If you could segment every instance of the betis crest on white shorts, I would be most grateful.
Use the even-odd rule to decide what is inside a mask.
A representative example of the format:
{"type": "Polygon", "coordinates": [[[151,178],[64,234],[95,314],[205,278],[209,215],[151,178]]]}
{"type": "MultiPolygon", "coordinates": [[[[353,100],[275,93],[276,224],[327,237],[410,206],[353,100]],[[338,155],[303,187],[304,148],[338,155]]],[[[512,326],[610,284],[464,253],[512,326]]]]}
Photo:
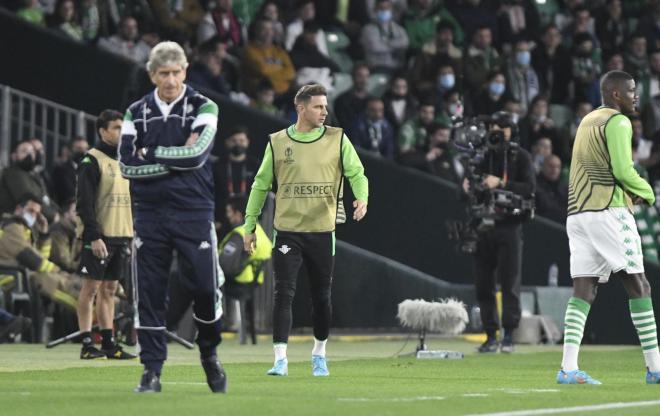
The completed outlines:
{"type": "Polygon", "coordinates": [[[610,274],[623,270],[629,274],[643,273],[644,271],[641,241],[634,218],[627,208],[619,207],[596,212],[584,212],[569,216],[566,225],[570,249],[570,269],[572,278],[592,276],[597,276],[600,284],[608,281],[610,274]]]}

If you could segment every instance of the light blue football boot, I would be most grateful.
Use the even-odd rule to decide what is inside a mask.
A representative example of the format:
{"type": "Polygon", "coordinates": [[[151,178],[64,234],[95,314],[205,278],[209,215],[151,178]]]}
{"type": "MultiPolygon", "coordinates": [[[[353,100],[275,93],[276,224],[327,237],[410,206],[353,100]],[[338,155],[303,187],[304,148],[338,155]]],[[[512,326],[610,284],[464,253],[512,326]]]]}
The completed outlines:
{"type": "Polygon", "coordinates": [[[562,369],[560,369],[557,375],[557,384],[585,384],[600,385],[603,384],[599,381],[594,379],[585,372],[581,370],[565,371],[562,369]]]}
{"type": "Polygon", "coordinates": [[[651,372],[651,371],[647,369],[646,379],[646,383],[649,384],[660,384],[660,372],[651,372]]]}
{"type": "Polygon", "coordinates": [[[287,376],[288,374],[288,361],[285,357],[284,359],[280,359],[276,361],[273,367],[269,370],[268,369],[267,375],[278,376],[287,376]]]}
{"type": "Polygon", "coordinates": [[[327,361],[325,357],[317,355],[312,355],[312,370],[313,376],[329,376],[329,371],[327,365],[327,361]]]}

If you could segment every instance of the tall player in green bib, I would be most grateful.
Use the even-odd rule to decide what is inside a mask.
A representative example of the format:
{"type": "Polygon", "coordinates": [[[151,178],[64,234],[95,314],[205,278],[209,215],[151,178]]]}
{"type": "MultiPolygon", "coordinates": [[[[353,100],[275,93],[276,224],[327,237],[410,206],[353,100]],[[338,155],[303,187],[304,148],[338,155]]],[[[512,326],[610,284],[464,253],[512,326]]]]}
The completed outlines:
{"type": "Polygon", "coordinates": [[[312,372],[314,376],[329,376],[325,351],[331,319],[331,285],[334,266],[335,226],[344,176],[346,177],[356,198],[353,218],[359,222],[367,212],[368,182],[358,155],[342,129],[323,125],[327,114],[327,96],[325,88],[319,85],[309,85],[301,88],[294,98],[298,117],[296,124],[271,135],[263,160],[253,184],[246,211],[244,244],[247,251],[251,253],[257,244],[268,243],[256,241],[254,230],[268,192],[275,180],[277,184],[273,253],[275,280],[273,319],[273,338],[275,362],[267,374],[277,376],[288,375],[287,345],[292,319],[291,307],[299,271],[303,263],[308,273],[313,307],[314,347],[312,353],[312,372]]]}
{"type": "Polygon", "coordinates": [[[640,237],[631,211],[634,204],[655,204],[655,198],[652,188],[634,169],[631,154],[632,126],[626,114],[633,113],[636,102],[635,83],[631,75],[621,71],[609,71],[601,80],[602,106],[588,114],[581,122],[576,133],[570,171],[567,228],[571,256],[570,265],[574,291],[566,309],[562,367],[556,376],[559,384],[602,384],[578,368],[578,353],[590,307],[595,298],[598,283],[606,283],[612,274],[620,278],[629,296],[630,314],[639,337],[647,369],[646,380],[647,384],[660,384],[660,360],[650,286],[644,272],[640,237]]]}

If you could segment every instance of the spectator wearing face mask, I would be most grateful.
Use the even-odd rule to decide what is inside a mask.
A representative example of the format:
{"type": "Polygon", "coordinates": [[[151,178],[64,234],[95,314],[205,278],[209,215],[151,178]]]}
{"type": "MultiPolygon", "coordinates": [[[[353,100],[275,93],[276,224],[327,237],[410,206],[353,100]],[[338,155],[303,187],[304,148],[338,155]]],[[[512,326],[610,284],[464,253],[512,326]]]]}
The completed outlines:
{"type": "Polygon", "coordinates": [[[53,198],[58,205],[63,206],[65,202],[75,197],[76,185],[76,174],[77,164],[89,149],[89,145],[86,138],[79,136],[71,141],[68,145],[70,158],[56,165],[53,169],[52,176],[58,179],[53,182],[53,198]]]}
{"type": "Polygon", "coordinates": [[[472,110],[470,113],[474,115],[485,115],[492,114],[503,109],[504,103],[511,98],[507,88],[506,79],[504,75],[501,71],[496,71],[491,73],[486,84],[482,88],[480,93],[472,104],[472,110]]]}
{"type": "Polygon", "coordinates": [[[66,307],[71,311],[75,311],[80,286],[78,277],[62,272],[58,266],[49,260],[52,247],[49,224],[42,212],[42,204],[37,196],[23,193],[10,213],[5,213],[0,219],[0,263],[12,267],[25,267],[34,272],[29,274],[31,286],[39,290],[41,294],[66,307]]]}
{"type": "Polygon", "coordinates": [[[365,26],[362,31],[361,38],[361,43],[365,51],[366,59],[367,63],[372,71],[379,72],[390,73],[402,67],[405,63],[406,53],[409,43],[408,36],[405,30],[398,24],[392,20],[392,0],[377,0],[376,13],[377,17],[376,21],[365,26]]]}
{"type": "Polygon", "coordinates": [[[213,165],[215,190],[215,205],[216,209],[215,216],[216,222],[220,222],[220,239],[229,231],[228,222],[224,208],[231,197],[247,197],[249,193],[256,174],[261,162],[247,153],[250,143],[247,127],[238,126],[232,130],[225,140],[225,156],[213,165]]]}
{"type": "Polygon", "coordinates": [[[17,144],[11,154],[11,165],[3,170],[0,180],[0,213],[12,213],[22,195],[29,194],[33,195],[40,201],[48,200],[47,192],[43,183],[34,172],[36,164],[36,152],[32,143],[26,140],[17,144]]]}
{"type": "Polygon", "coordinates": [[[530,42],[521,38],[515,42],[513,51],[508,62],[506,73],[507,82],[511,96],[520,102],[525,113],[532,101],[539,93],[540,89],[539,80],[536,72],[531,65],[531,61],[530,42]]]}
{"type": "Polygon", "coordinates": [[[414,57],[410,75],[410,80],[415,89],[416,93],[421,93],[432,89],[436,81],[438,67],[447,64],[451,65],[454,69],[456,73],[462,73],[462,63],[463,51],[453,44],[453,28],[447,21],[440,21],[436,27],[436,36],[433,41],[427,42],[422,49],[421,53],[414,57]]]}

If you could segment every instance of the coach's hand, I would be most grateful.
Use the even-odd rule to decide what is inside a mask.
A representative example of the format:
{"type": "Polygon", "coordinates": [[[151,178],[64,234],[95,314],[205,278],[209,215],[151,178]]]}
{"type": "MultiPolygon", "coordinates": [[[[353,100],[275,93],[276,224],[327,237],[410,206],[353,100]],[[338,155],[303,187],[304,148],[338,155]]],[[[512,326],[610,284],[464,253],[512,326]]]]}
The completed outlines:
{"type": "Polygon", "coordinates": [[[367,204],[365,201],[359,200],[355,200],[353,203],[353,207],[355,208],[354,212],[353,217],[354,220],[359,221],[366,215],[367,211],[367,204]]]}
{"type": "Polygon", "coordinates": [[[251,256],[254,252],[256,247],[256,237],[255,233],[250,233],[252,234],[245,234],[244,237],[244,250],[250,254],[251,256]]]}
{"type": "Polygon", "coordinates": [[[102,239],[99,239],[92,241],[91,245],[92,251],[95,256],[100,259],[105,259],[108,255],[107,247],[102,239]]]}
{"type": "Polygon", "coordinates": [[[199,137],[199,135],[198,133],[194,133],[190,135],[185,144],[185,146],[191,147],[194,146],[199,137]]]}

